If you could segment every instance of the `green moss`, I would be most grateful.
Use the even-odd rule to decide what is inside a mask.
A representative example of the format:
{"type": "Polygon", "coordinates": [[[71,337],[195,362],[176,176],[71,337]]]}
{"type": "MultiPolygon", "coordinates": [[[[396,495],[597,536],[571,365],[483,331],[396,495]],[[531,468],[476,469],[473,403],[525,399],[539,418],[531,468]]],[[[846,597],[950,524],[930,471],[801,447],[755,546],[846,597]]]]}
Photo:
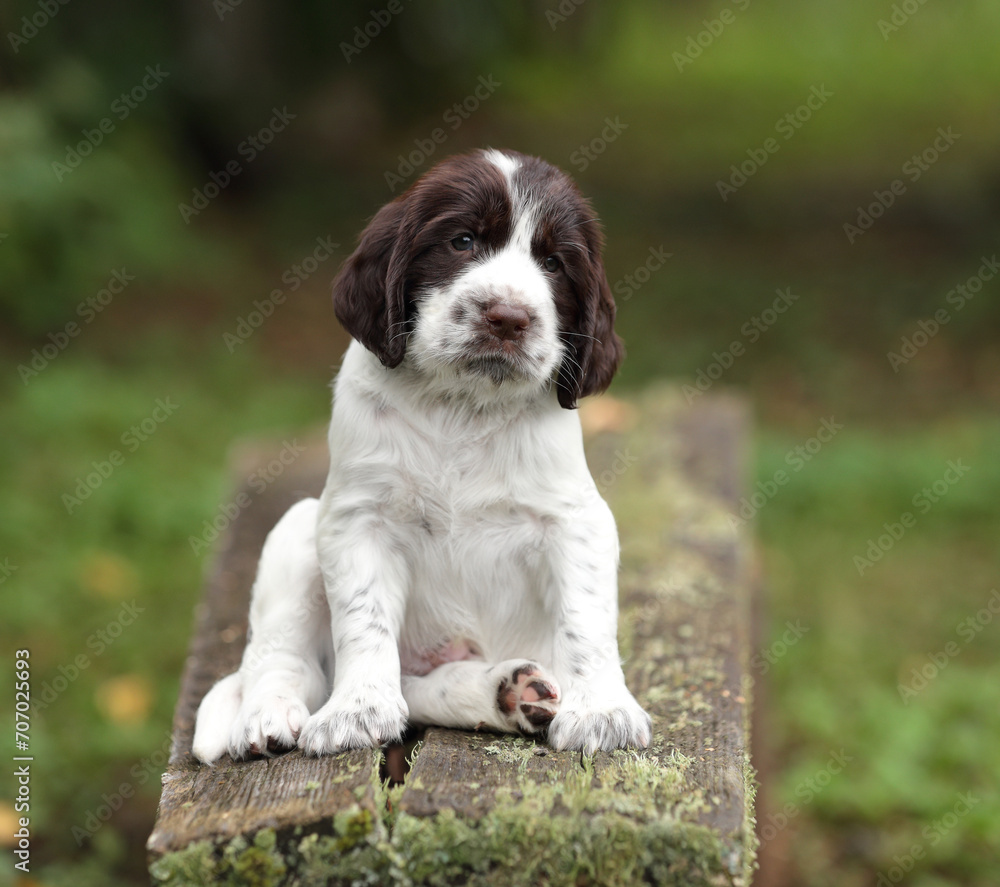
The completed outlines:
{"type": "Polygon", "coordinates": [[[225,878],[220,882],[237,887],[269,887],[280,882],[288,868],[282,855],[278,850],[275,832],[271,829],[263,829],[255,835],[252,844],[239,837],[232,840],[224,849],[217,874],[225,878]]]}
{"type": "Polygon", "coordinates": [[[155,860],[150,866],[150,873],[154,883],[169,887],[186,887],[211,883],[216,870],[215,845],[208,840],[191,844],[182,850],[167,854],[155,860]]]}
{"type": "MultiPolygon", "coordinates": [[[[348,759],[344,759],[338,768],[338,773],[331,777],[329,781],[333,784],[341,784],[353,780],[354,776],[364,767],[369,765],[365,762],[360,760],[354,761],[348,759]]],[[[377,756],[381,755],[380,749],[374,751],[377,756]]],[[[378,761],[375,764],[377,770],[378,761]]]]}
{"type": "Polygon", "coordinates": [[[756,809],[755,805],[758,787],[756,772],[751,763],[749,754],[745,754],[744,768],[745,803],[742,840],[744,849],[743,856],[746,876],[749,884],[752,870],[758,867],[756,856],[760,841],[756,832],[756,809]]]}
{"type": "Polygon", "coordinates": [[[517,773],[522,774],[526,771],[528,764],[535,756],[534,750],[537,746],[534,742],[514,736],[509,739],[505,737],[485,746],[483,750],[485,754],[497,759],[499,763],[511,764],[517,767],[517,773]]]}
{"type": "Polygon", "coordinates": [[[383,884],[392,854],[388,852],[388,833],[380,819],[369,810],[356,805],[337,814],[332,821],[332,835],[312,833],[300,839],[301,829],[296,829],[290,841],[280,842],[274,829],[262,829],[250,841],[241,836],[222,844],[203,841],[177,852],[165,855],[151,864],[150,871],[155,883],[164,887],[199,887],[211,885],[228,885],[232,887],[274,887],[286,883],[301,887],[318,887],[330,884],[383,884]]]}
{"type": "Polygon", "coordinates": [[[387,871],[390,865],[390,855],[388,851],[388,832],[381,820],[373,816],[370,810],[354,807],[334,816],[332,835],[311,834],[302,839],[295,848],[297,876],[293,883],[298,887],[324,887],[331,884],[383,884],[387,882],[387,871]]]}
{"type": "MultiPolygon", "coordinates": [[[[643,753],[620,751],[594,758],[583,756],[581,767],[568,771],[552,770],[547,781],[522,781],[516,789],[500,788],[491,811],[477,821],[461,817],[447,809],[428,819],[401,814],[394,824],[390,840],[398,858],[393,873],[395,882],[426,885],[540,883],[556,885],[655,883],[685,885],[743,884],[742,873],[733,874],[731,860],[738,860],[741,872],[743,855],[738,845],[718,839],[709,829],[690,820],[707,805],[700,793],[689,790],[685,774],[691,761],[678,753],[665,760],[643,753]]],[[[484,748],[485,753],[503,763],[526,767],[534,755],[533,744],[522,739],[504,737],[484,748]]]]}
{"type": "Polygon", "coordinates": [[[667,792],[676,797],[684,796],[686,789],[685,772],[690,765],[690,759],[678,751],[674,750],[667,765],[643,753],[626,750],[616,750],[608,756],[621,774],[621,784],[623,789],[654,793],[667,792]]]}
{"type": "Polygon", "coordinates": [[[250,843],[244,836],[239,836],[220,846],[208,841],[197,842],[180,851],[164,855],[149,866],[153,881],[166,887],[196,887],[200,885],[226,884],[235,887],[267,887],[280,883],[287,871],[288,866],[277,845],[277,837],[273,829],[265,829],[258,832],[250,843]]]}
{"type": "Polygon", "coordinates": [[[631,885],[643,881],[666,885],[704,885],[745,883],[731,878],[726,858],[731,851],[706,828],[665,817],[642,823],[626,813],[606,809],[587,810],[602,805],[586,803],[579,809],[554,813],[557,800],[566,800],[559,791],[550,789],[520,803],[500,803],[479,822],[460,818],[452,811],[443,811],[432,818],[400,817],[391,840],[404,858],[398,880],[426,885],[496,885],[516,883],[543,883],[549,885],[631,885]]]}
{"type": "Polygon", "coordinates": [[[341,811],[336,814],[333,821],[336,840],[337,851],[342,854],[351,850],[360,842],[368,837],[374,830],[374,817],[370,811],[355,807],[345,811],[341,811]]]}

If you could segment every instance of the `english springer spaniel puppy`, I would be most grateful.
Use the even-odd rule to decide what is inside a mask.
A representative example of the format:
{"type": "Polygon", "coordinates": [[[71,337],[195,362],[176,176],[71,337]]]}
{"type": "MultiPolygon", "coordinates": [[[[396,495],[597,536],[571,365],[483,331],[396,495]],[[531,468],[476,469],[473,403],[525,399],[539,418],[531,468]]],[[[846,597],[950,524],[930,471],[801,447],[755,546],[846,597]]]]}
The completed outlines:
{"type": "Polygon", "coordinates": [[[540,159],[509,151],[486,150],[446,159],[376,214],[334,283],[335,313],[353,338],[337,377],[329,443],[331,465],[322,498],[302,500],[288,511],[265,541],[252,594],[248,640],[240,670],[214,685],[199,707],[193,750],[202,762],[269,754],[298,746],[311,756],[399,741],[408,723],[546,735],[553,747],[587,752],[649,745],[652,723],[625,685],[616,639],[618,544],[615,521],[587,469],[576,402],[607,388],[624,353],[614,328],[615,307],[601,260],[602,236],[591,207],[564,173],[540,159]]]}

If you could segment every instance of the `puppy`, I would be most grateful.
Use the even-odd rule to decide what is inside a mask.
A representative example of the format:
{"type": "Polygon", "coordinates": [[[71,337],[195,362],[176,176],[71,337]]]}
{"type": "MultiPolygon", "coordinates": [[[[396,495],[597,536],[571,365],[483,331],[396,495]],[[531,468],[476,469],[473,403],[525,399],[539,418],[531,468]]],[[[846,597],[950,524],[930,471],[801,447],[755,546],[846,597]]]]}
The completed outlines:
{"type": "Polygon", "coordinates": [[[202,762],[275,753],[298,746],[311,756],[399,741],[408,723],[541,734],[557,749],[601,750],[649,745],[652,722],[626,687],[616,641],[618,542],[614,519],[587,470],[576,402],[607,388],[624,354],[614,328],[615,307],[601,262],[602,237],[592,209],[565,174],[538,158],[490,149],[447,159],[377,213],[333,284],[335,313],[353,338],[338,375],[329,435],[330,471],[321,498],[300,501],[278,522],[264,545],[252,596],[248,641],[240,669],[214,686],[199,707],[193,750],[202,762]]]}

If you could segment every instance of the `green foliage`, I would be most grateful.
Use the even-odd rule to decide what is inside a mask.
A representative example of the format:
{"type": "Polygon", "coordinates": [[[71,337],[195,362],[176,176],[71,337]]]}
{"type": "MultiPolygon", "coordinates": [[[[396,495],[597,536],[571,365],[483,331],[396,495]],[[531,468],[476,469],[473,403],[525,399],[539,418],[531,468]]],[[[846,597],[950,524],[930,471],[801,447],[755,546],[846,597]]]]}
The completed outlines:
{"type": "Polygon", "coordinates": [[[88,314],[77,307],[100,292],[119,268],[139,279],[138,287],[180,285],[194,272],[204,277],[216,267],[204,243],[197,241],[179,221],[174,170],[157,133],[126,120],[75,167],[66,166],[67,144],[78,145],[82,133],[59,133],[52,114],[42,98],[11,94],[0,98],[0,233],[5,235],[0,244],[0,317],[21,331],[35,335],[63,328],[70,320],[84,326],[88,314]]]}
{"type": "MultiPolygon", "coordinates": [[[[989,838],[1000,830],[1000,757],[995,740],[1000,721],[997,706],[990,704],[1000,677],[995,651],[1000,624],[996,544],[1000,522],[994,503],[1000,494],[1000,467],[993,456],[1000,445],[1000,422],[972,416],[893,434],[851,428],[832,440],[760,510],[757,527],[765,545],[772,629],[764,647],[779,655],[765,677],[776,705],[769,723],[772,744],[787,750],[775,810],[794,803],[799,810],[793,847],[797,864],[810,877],[837,865],[843,883],[861,883],[865,873],[887,870],[916,845],[923,853],[907,883],[931,885],[934,873],[949,872],[957,883],[986,887],[996,876],[989,838]],[[907,509],[918,516],[917,522],[862,576],[852,560],[907,509]],[[922,515],[912,500],[941,477],[947,461],[963,458],[971,471],[922,515]],[[827,756],[842,749],[851,759],[839,776],[821,777],[827,756]],[[787,651],[779,644],[787,622],[799,620],[809,631],[787,651]],[[850,835],[860,849],[849,861],[839,856],[837,834],[850,835]],[[971,792],[976,802],[962,817],[953,813],[962,795],[971,792]]],[[[803,440],[769,432],[764,438],[756,474],[764,481],[788,465],[784,456],[803,440]]],[[[779,820],[761,815],[764,827],[779,820]]]]}

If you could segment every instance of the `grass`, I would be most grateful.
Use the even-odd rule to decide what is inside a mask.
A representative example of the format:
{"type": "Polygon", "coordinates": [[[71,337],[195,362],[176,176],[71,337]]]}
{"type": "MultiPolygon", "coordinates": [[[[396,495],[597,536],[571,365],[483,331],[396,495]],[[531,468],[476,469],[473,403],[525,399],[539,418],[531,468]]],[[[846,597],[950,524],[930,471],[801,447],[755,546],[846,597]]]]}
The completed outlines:
{"type": "MultiPolygon", "coordinates": [[[[1000,521],[991,498],[1000,492],[1000,471],[993,456],[1000,441],[1000,422],[985,414],[892,433],[845,428],[759,512],[758,523],[770,593],[770,630],[764,646],[774,660],[762,659],[757,676],[766,678],[773,705],[765,739],[783,762],[770,813],[761,813],[762,827],[809,884],[863,885],[899,864],[893,858],[921,853],[905,883],[919,887],[953,883],[984,886],[995,883],[996,870],[990,842],[1000,823],[1000,760],[993,737],[1000,725],[997,708],[991,702],[1000,673],[994,653],[1000,628],[996,540],[1000,521]],[[919,520],[862,576],[852,559],[908,510],[919,520]],[[958,458],[967,461],[971,471],[922,515],[912,502],[958,458]],[[827,755],[842,751],[852,759],[838,775],[822,773],[827,755]],[[952,818],[962,795],[970,791],[977,801],[965,815],[952,818]],[[806,629],[800,639],[784,644],[789,621],[806,629]],[[784,834],[782,811],[786,804],[796,805],[789,834],[784,834]]],[[[761,442],[757,476],[766,479],[787,465],[784,455],[802,440],[767,429],[761,442]]]]}

